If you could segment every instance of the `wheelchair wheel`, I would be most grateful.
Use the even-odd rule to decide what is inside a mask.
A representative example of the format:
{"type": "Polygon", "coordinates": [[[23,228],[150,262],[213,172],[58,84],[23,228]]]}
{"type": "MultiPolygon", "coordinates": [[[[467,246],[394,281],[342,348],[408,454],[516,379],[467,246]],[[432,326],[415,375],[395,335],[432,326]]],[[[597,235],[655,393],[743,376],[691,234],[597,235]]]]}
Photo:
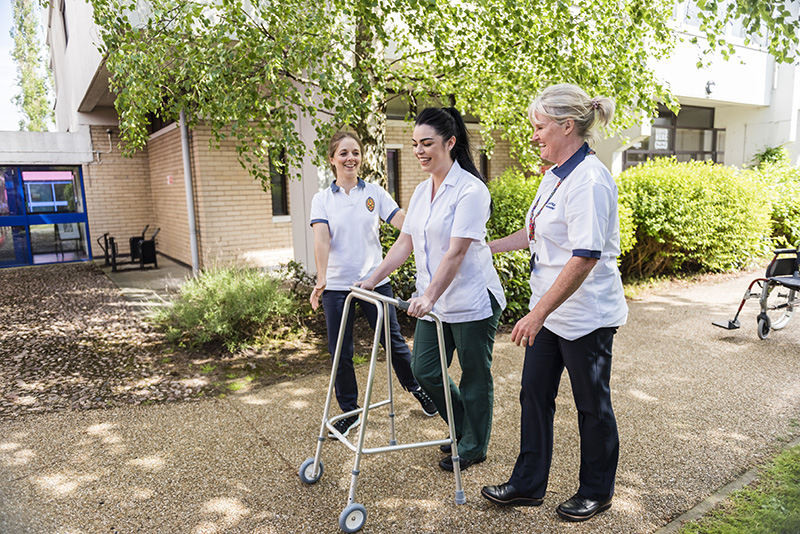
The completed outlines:
{"type": "MultiPolygon", "coordinates": [[[[798,292],[775,283],[770,282],[768,287],[765,289],[766,297],[766,302],[764,308],[765,312],[769,318],[771,329],[780,330],[786,326],[794,313],[794,308],[800,304],[796,301],[798,292]]],[[[764,298],[764,293],[761,297],[764,298]]]]}
{"type": "Polygon", "coordinates": [[[759,339],[763,340],[767,338],[771,329],[770,320],[768,316],[762,313],[759,316],[757,320],[757,332],[759,339]]]}

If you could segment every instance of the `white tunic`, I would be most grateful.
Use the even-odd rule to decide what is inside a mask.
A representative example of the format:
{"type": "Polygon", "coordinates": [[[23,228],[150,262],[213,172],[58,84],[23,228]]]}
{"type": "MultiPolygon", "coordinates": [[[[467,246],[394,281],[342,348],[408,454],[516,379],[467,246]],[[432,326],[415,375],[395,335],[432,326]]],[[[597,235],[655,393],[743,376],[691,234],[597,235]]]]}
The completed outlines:
{"type": "Polygon", "coordinates": [[[599,328],[620,326],[626,322],[627,310],[621,278],[617,266],[620,239],[616,183],[607,169],[591,152],[586,144],[561,166],[546,171],[534,201],[526,217],[526,229],[530,238],[532,217],[538,213],[535,222],[534,241],[529,241],[530,249],[536,260],[530,279],[531,291],[530,310],[551,287],[569,259],[573,256],[598,258],[598,262],[577,291],[547,317],[544,326],[559,336],[569,340],[577,339],[599,328]],[[556,185],[563,176],[561,184],[556,190],[556,185]]]}
{"type": "MultiPolygon", "coordinates": [[[[399,210],[398,205],[385,189],[376,184],[363,182],[359,177],[357,186],[352,188],[348,194],[334,182],[330,187],[315,194],[312,200],[310,216],[312,226],[316,223],[324,223],[328,225],[331,237],[331,243],[326,274],[327,282],[326,289],[347,291],[355,282],[368,279],[382,261],[382,251],[379,236],[379,228],[381,218],[388,223],[399,210]]],[[[389,279],[385,278],[378,285],[388,283],[389,279]]]]}
{"type": "Polygon", "coordinates": [[[492,255],[486,242],[486,226],[490,213],[490,194],[485,184],[472,174],[462,169],[455,161],[432,202],[431,197],[433,184],[432,177],[418,185],[410,201],[406,218],[402,230],[412,238],[417,273],[415,297],[422,296],[429,285],[450,245],[451,237],[467,238],[472,240],[456,276],[434,305],[433,311],[444,322],[457,323],[486,319],[492,315],[489,290],[503,309],[507,305],[500,281],[492,262],[492,255]]]}

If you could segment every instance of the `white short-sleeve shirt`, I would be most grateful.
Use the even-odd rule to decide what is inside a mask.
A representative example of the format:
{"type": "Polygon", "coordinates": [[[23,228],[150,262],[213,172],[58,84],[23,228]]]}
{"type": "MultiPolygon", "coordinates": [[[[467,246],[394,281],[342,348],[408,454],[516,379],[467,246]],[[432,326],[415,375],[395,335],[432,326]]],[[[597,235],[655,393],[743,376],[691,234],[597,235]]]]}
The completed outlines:
{"type": "MultiPolygon", "coordinates": [[[[382,251],[379,236],[380,219],[389,223],[400,208],[387,191],[378,185],[365,182],[359,178],[357,186],[352,188],[348,194],[334,182],[330,187],[316,193],[312,200],[310,216],[310,224],[321,223],[327,224],[331,237],[331,243],[326,273],[327,283],[326,290],[348,290],[355,282],[369,278],[382,260],[382,251]]],[[[386,278],[377,285],[386,284],[390,280],[386,278]]]]}
{"type": "Polygon", "coordinates": [[[588,144],[584,144],[564,165],[546,171],[526,219],[530,250],[534,258],[534,265],[530,279],[532,293],[530,304],[531,310],[553,284],[571,256],[596,257],[598,262],[575,293],[546,318],[544,326],[559,336],[569,340],[577,339],[599,328],[620,326],[627,321],[627,306],[617,262],[620,247],[617,185],[608,170],[590,150],[588,144]],[[538,213],[533,227],[531,219],[538,213]],[[535,240],[531,241],[532,225],[535,240]]]}
{"type": "Polygon", "coordinates": [[[485,183],[464,169],[455,161],[432,202],[431,197],[433,183],[431,178],[418,185],[410,201],[402,231],[412,238],[417,273],[415,297],[422,296],[429,285],[450,245],[451,237],[468,238],[472,240],[456,276],[434,305],[433,310],[444,322],[456,323],[486,319],[492,315],[489,290],[503,309],[506,304],[504,293],[497,273],[493,265],[491,252],[486,242],[486,223],[489,219],[491,198],[485,183]]]}

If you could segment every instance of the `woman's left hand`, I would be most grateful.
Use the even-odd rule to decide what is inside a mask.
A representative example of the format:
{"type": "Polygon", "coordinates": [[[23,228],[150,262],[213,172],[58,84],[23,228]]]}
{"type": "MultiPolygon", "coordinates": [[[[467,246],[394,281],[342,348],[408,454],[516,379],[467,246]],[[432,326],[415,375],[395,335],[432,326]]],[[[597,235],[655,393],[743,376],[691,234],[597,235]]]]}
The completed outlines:
{"type": "Polygon", "coordinates": [[[313,289],[309,299],[312,307],[312,310],[316,311],[319,306],[321,296],[325,289],[325,283],[321,286],[315,286],[313,289]]]}
{"type": "Polygon", "coordinates": [[[424,295],[420,297],[412,298],[408,301],[409,305],[407,312],[408,315],[419,318],[423,317],[433,309],[433,302],[431,302],[429,298],[424,295]]]}
{"type": "Polygon", "coordinates": [[[512,341],[518,346],[522,345],[524,347],[533,345],[534,339],[542,327],[543,321],[538,319],[533,312],[530,312],[516,323],[512,331],[512,341]]]}

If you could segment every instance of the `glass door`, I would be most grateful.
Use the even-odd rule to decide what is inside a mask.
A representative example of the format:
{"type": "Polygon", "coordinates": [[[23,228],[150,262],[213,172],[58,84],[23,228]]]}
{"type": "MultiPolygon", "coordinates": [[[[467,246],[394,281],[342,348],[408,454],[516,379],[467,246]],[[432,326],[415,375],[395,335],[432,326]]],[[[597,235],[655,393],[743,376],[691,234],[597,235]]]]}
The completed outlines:
{"type": "Polygon", "coordinates": [[[85,260],[90,259],[89,237],[80,167],[2,167],[3,192],[0,196],[0,267],[85,260]]]}
{"type": "Polygon", "coordinates": [[[21,185],[18,179],[18,169],[13,167],[0,168],[0,184],[2,184],[2,192],[0,192],[0,267],[18,266],[30,264],[30,259],[24,203],[23,204],[21,185]]]}

